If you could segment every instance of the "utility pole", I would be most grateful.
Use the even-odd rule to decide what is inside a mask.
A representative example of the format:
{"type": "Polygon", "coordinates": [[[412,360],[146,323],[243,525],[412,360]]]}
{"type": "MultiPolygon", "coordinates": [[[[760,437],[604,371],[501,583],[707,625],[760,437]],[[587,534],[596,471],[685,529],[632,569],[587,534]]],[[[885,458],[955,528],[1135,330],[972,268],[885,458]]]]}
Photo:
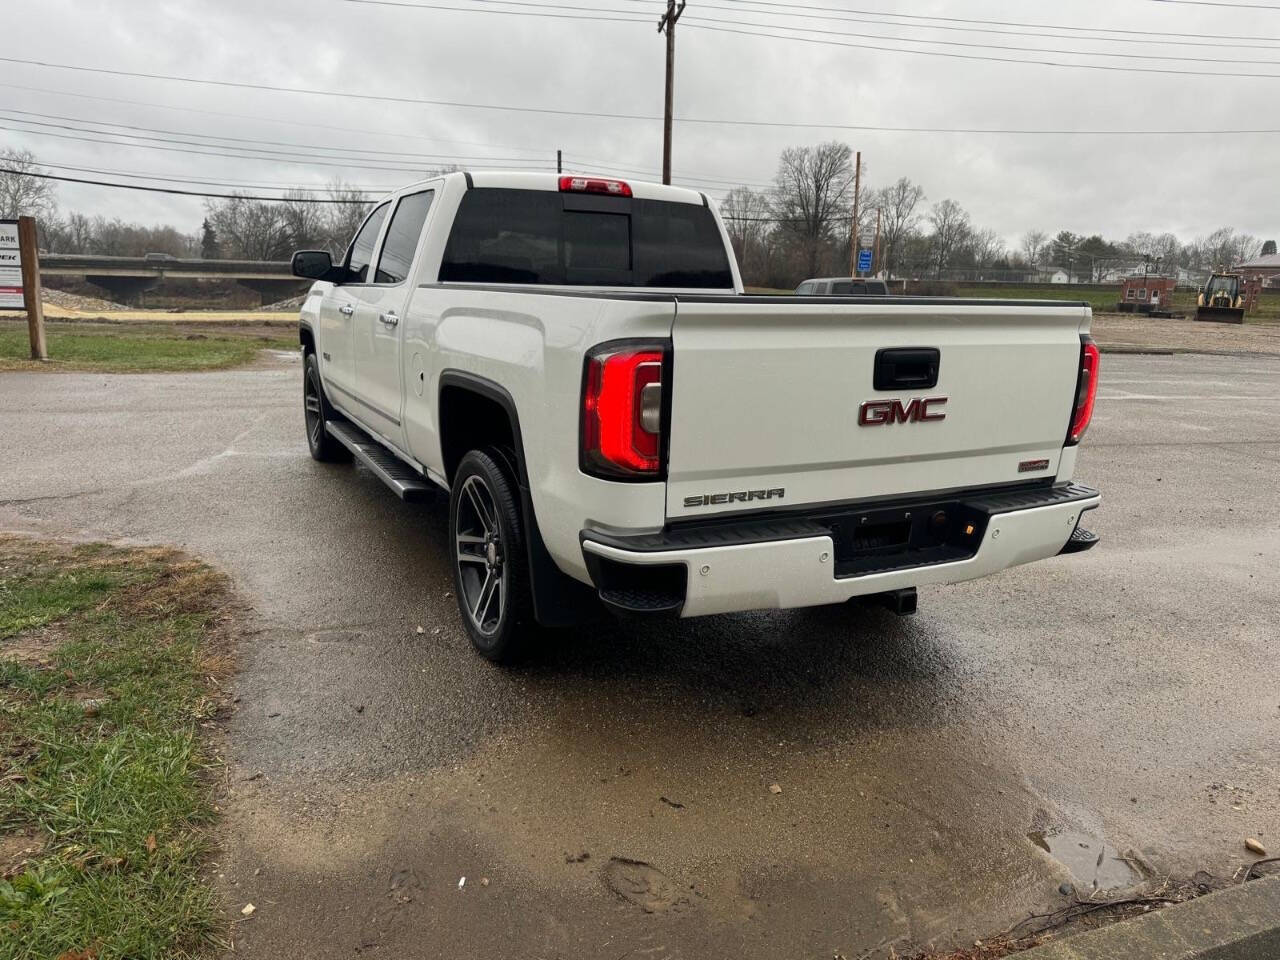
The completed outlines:
{"type": "Polygon", "coordinates": [[[685,0],[680,0],[677,6],[676,0],[667,0],[667,9],[658,23],[658,32],[666,34],[665,108],[664,113],[664,131],[662,171],[664,184],[671,184],[671,151],[674,84],[675,26],[686,5],[685,0]]]}
{"type": "Polygon", "coordinates": [[[859,218],[861,153],[857,151],[855,161],[855,178],[852,215],[851,240],[850,275],[855,277],[858,275],[857,266],[859,247],[859,218]]]}

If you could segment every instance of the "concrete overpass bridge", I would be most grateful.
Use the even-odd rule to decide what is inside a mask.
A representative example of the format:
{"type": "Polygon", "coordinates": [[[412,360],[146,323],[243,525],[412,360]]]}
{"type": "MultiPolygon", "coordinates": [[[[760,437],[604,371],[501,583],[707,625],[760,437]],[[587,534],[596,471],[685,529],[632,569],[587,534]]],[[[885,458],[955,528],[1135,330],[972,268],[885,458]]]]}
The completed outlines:
{"type": "Polygon", "coordinates": [[[154,288],[164,280],[219,280],[235,282],[258,293],[264,301],[287,298],[305,289],[310,283],[293,276],[288,261],[266,261],[183,259],[157,255],[141,257],[123,257],[59,254],[43,254],[40,258],[41,276],[79,277],[111,293],[114,298],[126,302],[136,299],[141,293],[154,288]]]}

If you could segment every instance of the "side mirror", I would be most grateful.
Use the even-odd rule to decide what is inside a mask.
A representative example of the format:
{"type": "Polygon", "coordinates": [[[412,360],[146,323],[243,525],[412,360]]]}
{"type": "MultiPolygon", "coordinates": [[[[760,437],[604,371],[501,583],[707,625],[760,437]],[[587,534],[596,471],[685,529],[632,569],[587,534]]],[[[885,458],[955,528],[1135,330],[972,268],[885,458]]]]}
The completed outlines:
{"type": "Polygon", "coordinates": [[[335,267],[330,254],[326,251],[320,250],[306,250],[295,252],[292,257],[291,268],[293,274],[302,278],[335,282],[341,282],[341,275],[345,270],[341,267],[335,267]]]}

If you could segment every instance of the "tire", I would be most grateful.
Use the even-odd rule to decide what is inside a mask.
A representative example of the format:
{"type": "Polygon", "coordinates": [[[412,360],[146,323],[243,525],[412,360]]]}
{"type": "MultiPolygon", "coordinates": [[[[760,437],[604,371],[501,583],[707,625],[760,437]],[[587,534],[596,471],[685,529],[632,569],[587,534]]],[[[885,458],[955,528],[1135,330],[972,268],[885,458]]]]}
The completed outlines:
{"type": "Polygon", "coordinates": [[[461,459],[450,488],[449,527],[455,593],[462,622],[478,654],[494,662],[506,664],[518,659],[535,624],[523,526],[514,478],[499,450],[471,450],[461,459]]]}
{"type": "Polygon", "coordinates": [[[304,415],[308,445],[311,457],[319,462],[346,462],[351,460],[350,451],[325,431],[325,422],[335,419],[336,415],[330,406],[324,393],[315,352],[308,352],[304,359],[304,383],[303,387],[304,415]]]}

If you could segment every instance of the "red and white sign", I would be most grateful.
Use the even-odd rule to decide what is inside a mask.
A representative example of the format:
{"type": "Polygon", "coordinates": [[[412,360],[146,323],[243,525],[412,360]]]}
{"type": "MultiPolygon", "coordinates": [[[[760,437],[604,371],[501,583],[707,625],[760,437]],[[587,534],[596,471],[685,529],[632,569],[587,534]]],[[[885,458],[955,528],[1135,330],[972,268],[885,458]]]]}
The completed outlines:
{"type": "Polygon", "coordinates": [[[18,237],[18,224],[16,220],[0,220],[0,310],[24,310],[25,306],[21,266],[21,255],[18,237]]]}

